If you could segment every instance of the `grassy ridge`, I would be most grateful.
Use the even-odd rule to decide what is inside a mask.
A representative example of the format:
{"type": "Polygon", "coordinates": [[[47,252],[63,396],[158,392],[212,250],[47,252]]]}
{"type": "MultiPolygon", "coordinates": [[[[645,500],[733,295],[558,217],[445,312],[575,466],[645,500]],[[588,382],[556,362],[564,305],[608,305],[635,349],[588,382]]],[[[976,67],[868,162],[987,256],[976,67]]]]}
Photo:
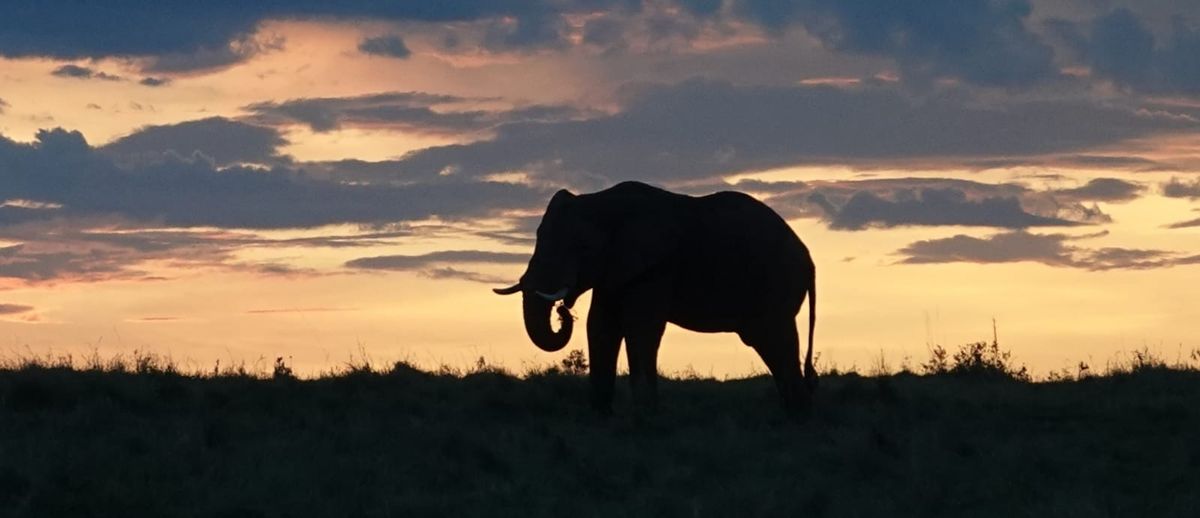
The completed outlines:
{"type": "Polygon", "coordinates": [[[235,374],[183,375],[145,364],[132,371],[27,365],[0,370],[0,515],[7,516],[731,516],[1023,516],[1193,516],[1200,507],[1200,372],[1153,365],[1074,381],[1038,383],[946,366],[941,374],[829,375],[822,378],[816,414],[802,425],[783,418],[769,377],[742,380],[668,379],[661,386],[662,412],[645,423],[628,417],[628,392],[618,393],[617,416],[602,420],[586,409],[587,379],[556,368],[515,377],[485,366],[466,374],[428,373],[400,364],[385,371],[359,368],[317,379],[297,380],[284,371],[271,378],[235,374]]]}

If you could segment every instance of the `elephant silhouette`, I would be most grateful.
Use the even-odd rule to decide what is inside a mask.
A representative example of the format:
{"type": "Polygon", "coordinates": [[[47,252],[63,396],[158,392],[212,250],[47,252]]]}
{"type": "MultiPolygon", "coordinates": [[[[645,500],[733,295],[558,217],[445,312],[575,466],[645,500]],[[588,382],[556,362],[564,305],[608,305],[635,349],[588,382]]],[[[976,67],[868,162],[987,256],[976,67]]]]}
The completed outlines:
{"type": "Polygon", "coordinates": [[[505,295],[522,292],[524,325],[532,342],[544,351],[560,351],[570,340],[574,325],[569,311],[581,294],[594,289],[586,323],[592,407],[604,414],[611,413],[619,348],[625,343],[634,402],[639,410],[657,408],[657,354],[667,322],[701,333],[732,332],[756,351],[771,372],[785,408],[801,413],[808,409],[817,378],[812,362],[813,335],[816,321],[815,265],[806,246],[778,214],[751,196],[737,192],[723,192],[697,197],[674,193],[638,182],[624,182],[595,193],[576,195],[562,189],[552,197],[537,230],[535,248],[527,268],[515,285],[493,291],[505,295]],[[799,361],[799,338],[795,319],[807,295],[809,302],[808,348],[802,374],[799,361]],[[562,326],[554,332],[549,318],[556,304],[562,326]]]}

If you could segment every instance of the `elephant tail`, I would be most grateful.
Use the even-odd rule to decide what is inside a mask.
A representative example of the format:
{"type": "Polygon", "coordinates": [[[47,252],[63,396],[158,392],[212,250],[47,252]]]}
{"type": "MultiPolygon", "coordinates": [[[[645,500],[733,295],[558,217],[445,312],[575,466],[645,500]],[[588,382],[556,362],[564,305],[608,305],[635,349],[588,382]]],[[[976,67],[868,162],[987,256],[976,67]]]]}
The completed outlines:
{"type": "Polygon", "coordinates": [[[813,364],[813,347],[816,318],[816,276],[814,267],[812,272],[812,276],[809,283],[808,297],[809,315],[808,338],[808,349],[805,358],[805,367],[804,374],[805,380],[810,389],[815,389],[818,381],[816,371],[813,364]]]}

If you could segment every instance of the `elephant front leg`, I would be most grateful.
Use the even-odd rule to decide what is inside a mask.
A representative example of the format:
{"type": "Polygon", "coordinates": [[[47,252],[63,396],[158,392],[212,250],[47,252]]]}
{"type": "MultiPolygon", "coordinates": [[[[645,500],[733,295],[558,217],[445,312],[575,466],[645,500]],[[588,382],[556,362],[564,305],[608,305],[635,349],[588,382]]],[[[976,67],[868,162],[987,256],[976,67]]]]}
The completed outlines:
{"type": "Polygon", "coordinates": [[[589,373],[592,407],[602,415],[611,415],[616,374],[617,360],[621,342],[620,326],[616,311],[604,303],[603,298],[598,296],[593,299],[587,322],[588,350],[590,366],[589,373]]]}

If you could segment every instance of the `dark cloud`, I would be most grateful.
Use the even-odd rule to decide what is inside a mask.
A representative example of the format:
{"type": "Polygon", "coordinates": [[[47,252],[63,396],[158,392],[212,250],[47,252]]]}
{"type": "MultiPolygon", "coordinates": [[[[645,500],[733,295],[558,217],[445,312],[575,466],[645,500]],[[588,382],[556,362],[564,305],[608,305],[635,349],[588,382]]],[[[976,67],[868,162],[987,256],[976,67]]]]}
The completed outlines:
{"type": "Polygon", "coordinates": [[[723,3],[722,0],[680,0],[679,3],[686,11],[694,15],[705,17],[713,16],[720,11],[723,3]]]}
{"type": "Polygon", "coordinates": [[[190,157],[196,153],[202,154],[221,166],[238,163],[274,164],[284,160],[277,150],[288,143],[276,129],[249,124],[220,117],[203,119],[158,126],[145,126],[98,149],[104,153],[118,157],[125,161],[137,161],[148,162],[161,161],[164,154],[173,153],[179,157],[190,157]]]}
{"type": "Polygon", "coordinates": [[[582,39],[583,43],[609,49],[616,49],[624,46],[625,22],[615,17],[605,16],[590,19],[583,25],[582,39]]]}
{"type": "Polygon", "coordinates": [[[141,69],[145,72],[165,74],[206,73],[219,71],[248,60],[253,57],[270,51],[281,50],[285,42],[279,38],[260,39],[250,34],[238,36],[234,39],[214,47],[204,47],[185,52],[167,52],[156,54],[145,59],[141,69]]]}
{"type": "Polygon", "coordinates": [[[452,110],[451,105],[485,100],[415,92],[393,92],[341,98],[305,98],[276,102],[263,102],[249,105],[243,108],[251,113],[251,119],[264,124],[277,125],[301,123],[318,132],[335,130],[343,126],[382,126],[407,131],[436,134],[456,134],[485,130],[505,123],[540,121],[560,121],[579,117],[583,114],[577,109],[566,106],[533,105],[506,110],[452,110]]]}
{"type": "Polygon", "coordinates": [[[354,0],[341,2],[318,0],[243,2],[193,2],[188,0],[81,2],[69,0],[46,0],[23,5],[18,16],[12,12],[0,17],[0,55],[11,57],[48,57],[62,59],[118,57],[148,58],[146,69],[161,72],[183,72],[217,68],[241,61],[274,44],[258,42],[253,37],[261,22],[271,19],[366,19],[425,22],[488,21],[497,24],[493,44],[509,47],[542,43],[552,38],[563,13],[605,10],[625,0],[580,0],[576,1],[526,0],[514,2],[497,2],[489,0],[462,0],[439,2],[354,0]]]}
{"type": "Polygon", "coordinates": [[[383,35],[381,36],[371,37],[362,39],[358,46],[358,50],[364,54],[398,58],[402,59],[410,57],[412,53],[405,43],[402,37],[397,35],[383,35]]]}
{"type": "MultiPolygon", "coordinates": [[[[566,49],[580,43],[608,50],[655,49],[654,41],[695,40],[706,28],[711,33],[729,33],[738,28],[756,25],[777,41],[799,28],[833,52],[892,61],[909,86],[926,86],[943,77],[985,86],[1022,87],[1060,77],[1055,49],[1029,28],[1033,8],[1028,0],[935,0],[898,2],[891,0],[670,0],[651,2],[624,0],[528,0],[510,1],[460,0],[440,2],[355,0],[328,2],[319,0],[200,3],[170,0],[149,3],[121,0],[95,4],[61,0],[45,0],[22,7],[19,14],[0,18],[0,56],[66,59],[125,58],[141,65],[146,72],[177,73],[217,70],[283,45],[258,33],[266,20],[334,20],[412,22],[446,32],[443,47],[448,50],[469,48],[495,52],[566,49]],[[649,39],[650,45],[627,45],[633,34],[649,39]]],[[[1156,38],[1130,10],[1119,9],[1092,23],[1054,19],[1051,31],[1087,61],[1099,76],[1142,89],[1158,91],[1195,91],[1200,83],[1195,51],[1200,45],[1200,32],[1179,17],[1170,29],[1156,38]]],[[[370,54],[403,57],[410,55],[402,37],[391,35],[363,39],[359,49],[370,54]]],[[[1140,10],[1157,9],[1130,3],[1140,10]]],[[[1088,5],[1113,5],[1109,0],[1088,5]]]]}
{"type": "Polygon", "coordinates": [[[964,235],[958,235],[948,238],[917,241],[897,251],[905,257],[900,262],[907,264],[925,264],[963,262],[980,264],[1022,262],[1035,262],[1058,267],[1069,267],[1097,271],[1119,269],[1153,269],[1200,263],[1200,256],[1160,250],[1131,249],[1110,247],[1091,249],[1075,246],[1068,243],[1079,240],[1100,237],[1106,233],[1075,236],[1060,234],[1034,234],[1023,232],[1011,232],[980,238],[964,235]]]}
{"type": "Polygon", "coordinates": [[[1178,198],[1188,198],[1193,199],[1200,198],[1200,179],[1189,182],[1173,178],[1161,186],[1163,195],[1167,197],[1178,198]]]}
{"type": "Polygon", "coordinates": [[[165,86],[171,83],[171,78],[159,77],[152,77],[148,76],[141,79],[138,83],[144,86],[155,87],[165,86]]]}
{"type": "MultiPolygon", "coordinates": [[[[20,16],[5,16],[0,22],[0,55],[11,57],[35,56],[66,59],[119,57],[139,59],[146,71],[173,73],[212,70],[235,64],[281,44],[257,38],[262,21],[277,19],[329,19],[422,22],[449,30],[446,47],[462,48],[463,31],[472,33],[471,42],[486,51],[501,52],[567,48],[579,42],[609,49],[625,49],[624,36],[632,30],[652,40],[695,39],[704,25],[722,30],[753,23],[774,37],[800,26],[832,50],[894,60],[904,77],[920,83],[945,76],[985,85],[1025,85],[1055,75],[1052,49],[1024,26],[1031,9],[1025,0],[941,0],[922,2],[807,0],[682,0],[655,2],[620,0],[524,0],[509,2],[466,0],[439,2],[353,0],[333,3],[318,0],[202,3],[172,0],[149,3],[120,0],[95,5],[64,0],[47,0],[23,7],[20,16]],[[584,27],[573,26],[580,17],[587,17],[584,27]]],[[[397,36],[363,42],[369,53],[400,56],[407,47],[397,36]]]]}
{"type": "Polygon", "coordinates": [[[564,48],[570,45],[566,37],[567,23],[557,13],[537,13],[519,17],[508,17],[493,19],[487,22],[481,44],[483,48],[493,51],[501,51],[554,48],[564,48]]]}
{"type": "Polygon", "coordinates": [[[1169,28],[1161,35],[1156,35],[1143,18],[1129,8],[1120,7],[1087,23],[1053,20],[1050,25],[1051,29],[1076,52],[1089,67],[1094,76],[1112,81],[1119,86],[1140,92],[1200,94],[1200,28],[1193,24],[1196,20],[1178,14],[1170,18],[1169,28]]]}
{"type": "Polygon", "coordinates": [[[852,1],[828,0],[736,0],[732,3],[737,12],[770,30],[778,32],[796,25],[802,26],[826,46],[835,50],[890,58],[896,61],[904,78],[924,83],[939,77],[956,77],[976,84],[1006,86],[1026,85],[1058,75],[1053,65],[1053,49],[1024,25],[1033,9],[1025,0],[933,0],[906,2],[887,0],[852,1]]]}
{"type": "Polygon", "coordinates": [[[59,77],[82,79],[96,79],[110,81],[120,81],[124,79],[119,76],[113,75],[101,71],[97,71],[90,68],[71,64],[67,64],[58,67],[50,74],[59,77]]]}
{"type": "Polygon", "coordinates": [[[345,264],[349,268],[405,271],[418,270],[434,265],[487,263],[492,264],[523,264],[529,260],[528,254],[497,252],[473,250],[451,250],[434,252],[418,255],[391,255],[359,258],[349,261],[345,264]]]}
{"type": "Polygon", "coordinates": [[[10,104],[3,99],[0,99],[0,114],[4,113],[6,109],[10,107],[10,104]]]}
{"type": "Polygon", "coordinates": [[[1085,185],[1074,188],[1054,190],[1050,193],[1061,199],[1075,201],[1095,201],[1118,202],[1129,201],[1137,198],[1144,189],[1141,185],[1114,178],[1098,178],[1088,181],[1085,185]]]}
{"type": "Polygon", "coordinates": [[[416,92],[393,92],[341,98],[305,98],[276,102],[261,102],[242,107],[254,115],[261,122],[274,124],[299,123],[307,125],[314,131],[327,131],[338,129],[347,119],[365,124],[382,120],[403,118],[407,120],[422,118],[429,120],[438,117],[429,107],[445,104],[466,101],[462,97],[416,92]]]}
{"type": "Polygon", "coordinates": [[[89,146],[81,134],[58,129],[39,132],[32,143],[17,143],[0,137],[0,199],[21,199],[60,204],[63,216],[87,216],[110,215],[173,226],[212,226],[230,228],[298,228],[340,223],[373,224],[439,217],[449,219],[483,216],[515,208],[525,208],[543,203],[547,191],[515,184],[450,178],[410,185],[346,184],[316,179],[299,168],[278,166],[267,169],[237,166],[219,167],[203,156],[180,157],[168,152],[157,162],[118,165],[110,156],[89,146]]]}
{"type": "Polygon", "coordinates": [[[910,194],[904,198],[888,200],[866,191],[857,192],[843,205],[831,214],[827,214],[831,228],[845,230],[861,230],[874,226],[886,227],[908,225],[953,225],[986,226],[1019,229],[1041,226],[1071,226],[1079,223],[1064,220],[1033,215],[1025,211],[1017,198],[988,197],[977,201],[968,199],[964,191],[953,189],[924,189],[910,194]]]}
{"type": "MultiPolygon", "coordinates": [[[[744,181],[724,186],[767,195],[764,200],[786,217],[821,217],[831,228],[843,230],[861,230],[873,227],[955,225],[982,226],[1017,229],[1044,226],[1067,226],[1110,222],[1110,218],[1097,208],[1083,205],[1084,197],[1075,198],[1052,191],[1037,191],[1016,183],[991,184],[953,178],[890,178],[861,180],[797,182],[770,182],[744,181]]],[[[718,186],[709,190],[721,190],[718,186]]]]}
{"type": "Polygon", "coordinates": [[[0,303],[0,315],[8,315],[26,313],[34,310],[34,307],[26,305],[4,303],[0,303]]]}
{"type": "Polygon", "coordinates": [[[919,159],[958,163],[980,158],[1027,156],[1082,150],[1131,138],[1169,132],[1196,132],[1200,123],[1085,101],[1013,101],[994,106],[956,94],[915,99],[888,87],[837,88],[825,86],[735,86],[722,82],[694,80],[670,86],[646,86],[627,90],[628,99],[620,113],[583,120],[500,125],[495,138],[474,143],[427,148],[410,154],[396,164],[414,176],[432,176],[450,168],[470,177],[523,169],[537,176],[589,187],[629,179],[663,182],[702,178],[800,164],[894,162],[900,159],[919,159]]]}
{"type": "Polygon", "coordinates": [[[700,32],[700,27],[696,24],[685,18],[679,16],[675,13],[656,13],[645,17],[644,25],[650,44],[677,39],[685,41],[690,41],[696,39],[700,32]]]}

